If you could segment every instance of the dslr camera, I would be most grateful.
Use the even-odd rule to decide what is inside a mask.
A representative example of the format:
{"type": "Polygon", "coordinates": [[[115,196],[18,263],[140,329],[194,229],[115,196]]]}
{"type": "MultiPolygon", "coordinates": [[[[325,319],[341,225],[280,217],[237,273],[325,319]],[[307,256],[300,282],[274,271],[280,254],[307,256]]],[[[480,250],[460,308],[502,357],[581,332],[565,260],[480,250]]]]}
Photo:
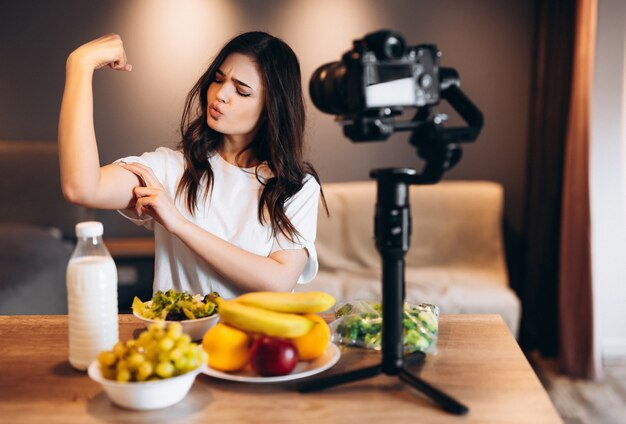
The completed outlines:
{"type": "MultiPolygon", "coordinates": [[[[337,120],[343,127],[345,135],[353,141],[368,141],[385,140],[395,131],[416,129],[419,120],[425,120],[430,113],[431,107],[439,103],[442,98],[442,92],[452,85],[460,86],[457,72],[450,68],[440,68],[439,63],[441,53],[434,44],[423,44],[407,48],[404,38],[399,33],[389,30],[382,30],[365,35],[362,39],[354,40],[352,49],[343,54],[342,60],[321,65],[312,75],[309,87],[312,100],[315,106],[323,112],[337,116],[337,120]],[[407,107],[419,109],[413,121],[396,123],[395,118],[407,107]]],[[[438,115],[438,122],[446,118],[442,115],[438,115]]]]}
{"type": "Polygon", "coordinates": [[[439,61],[440,53],[434,45],[420,45],[408,48],[402,36],[394,31],[379,31],[365,36],[363,39],[355,40],[353,49],[343,54],[341,61],[328,63],[319,67],[313,74],[310,84],[310,91],[314,104],[323,112],[338,115],[350,115],[381,108],[416,107],[437,103],[439,98],[439,61]]]}

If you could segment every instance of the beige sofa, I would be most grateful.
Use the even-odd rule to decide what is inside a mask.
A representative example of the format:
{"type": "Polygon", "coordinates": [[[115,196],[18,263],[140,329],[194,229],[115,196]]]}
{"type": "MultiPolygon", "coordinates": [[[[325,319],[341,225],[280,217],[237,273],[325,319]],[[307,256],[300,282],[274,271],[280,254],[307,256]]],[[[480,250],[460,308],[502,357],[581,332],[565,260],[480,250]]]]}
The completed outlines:
{"type": "MultiPolygon", "coordinates": [[[[411,303],[426,302],[438,305],[442,314],[466,313],[471,314],[500,313],[513,335],[517,335],[520,321],[520,301],[510,287],[505,262],[502,231],[503,187],[497,183],[481,181],[445,181],[433,186],[410,186],[410,199],[412,222],[411,247],[405,258],[406,300],[411,303]]],[[[381,295],[381,261],[374,244],[373,226],[376,192],[376,181],[323,184],[323,188],[330,211],[329,218],[320,206],[317,242],[320,270],[314,282],[297,287],[298,291],[322,290],[331,293],[339,300],[360,299],[379,299],[381,295]]]]}

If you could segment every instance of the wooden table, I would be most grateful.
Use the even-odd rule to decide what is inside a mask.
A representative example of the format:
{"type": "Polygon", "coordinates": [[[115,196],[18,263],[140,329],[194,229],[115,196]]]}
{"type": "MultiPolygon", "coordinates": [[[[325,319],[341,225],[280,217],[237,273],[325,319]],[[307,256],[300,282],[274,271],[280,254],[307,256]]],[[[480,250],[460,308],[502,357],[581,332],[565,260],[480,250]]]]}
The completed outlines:
{"type": "MultiPolygon", "coordinates": [[[[5,423],[176,423],[199,422],[216,424],[237,423],[375,423],[379,424],[394,423],[551,423],[562,422],[526,359],[501,318],[496,315],[449,315],[441,317],[437,354],[428,357],[421,373],[423,378],[469,406],[471,412],[461,417],[445,413],[420,394],[393,377],[383,375],[316,393],[302,394],[296,391],[294,384],[249,384],[218,380],[204,375],[199,376],[187,397],[180,403],[165,409],[143,412],[125,410],[113,405],[98,385],[85,374],[71,368],[67,360],[67,316],[0,316],[0,422],[5,423]]],[[[334,373],[376,363],[379,359],[378,353],[352,348],[342,348],[342,356],[338,364],[326,373],[334,373]]],[[[130,315],[120,315],[120,337],[125,340],[138,332],[142,325],[130,315]]]]}

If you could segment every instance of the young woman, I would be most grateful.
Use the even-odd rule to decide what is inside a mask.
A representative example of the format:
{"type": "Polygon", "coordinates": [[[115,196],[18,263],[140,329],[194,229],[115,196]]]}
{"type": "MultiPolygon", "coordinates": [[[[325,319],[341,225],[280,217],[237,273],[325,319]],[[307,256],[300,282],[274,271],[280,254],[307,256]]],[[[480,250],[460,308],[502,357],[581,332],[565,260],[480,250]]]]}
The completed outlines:
{"type": "Polygon", "coordinates": [[[290,291],[299,283],[306,283],[316,275],[318,264],[314,245],[320,189],[318,177],[312,166],[303,160],[304,110],[299,63],[292,49],[279,39],[263,32],[249,32],[236,37],[225,45],[188,95],[181,122],[182,139],[176,151],[162,147],[138,157],[128,157],[105,166],[100,166],[93,121],[92,79],[94,70],[105,67],[120,71],[131,71],[120,36],[108,35],[83,45],[69,55],[66,66],[66,80],[61,109],[58,133],[63,194],[70,202],[92,208],[117,209],[133,222],[154,230],[156,247],[154,291],[171,289],[202,294],[217,291],[224,297],[232,297],[247,291],[290,291]]]}

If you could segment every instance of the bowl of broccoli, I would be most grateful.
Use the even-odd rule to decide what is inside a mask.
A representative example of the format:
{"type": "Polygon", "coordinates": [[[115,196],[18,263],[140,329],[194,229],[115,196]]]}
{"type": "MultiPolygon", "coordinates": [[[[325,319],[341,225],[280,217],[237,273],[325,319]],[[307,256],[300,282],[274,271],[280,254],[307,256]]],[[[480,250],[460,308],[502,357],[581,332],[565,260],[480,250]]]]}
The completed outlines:
{"type": "Polygon", "coordinates": [[[193,295],[187,292],[177,292],[173,290],[155,292],[152,299],[144,302],[135,296],[132,305],[133,315],[148,325],[154,322],[180,322],[184,332],[190,336],[192,340],[201,340],[205,333],[218,322],[217,305],[214,301],[219,295],[215,293],[204,295],[197,294],[193,295]]]}

